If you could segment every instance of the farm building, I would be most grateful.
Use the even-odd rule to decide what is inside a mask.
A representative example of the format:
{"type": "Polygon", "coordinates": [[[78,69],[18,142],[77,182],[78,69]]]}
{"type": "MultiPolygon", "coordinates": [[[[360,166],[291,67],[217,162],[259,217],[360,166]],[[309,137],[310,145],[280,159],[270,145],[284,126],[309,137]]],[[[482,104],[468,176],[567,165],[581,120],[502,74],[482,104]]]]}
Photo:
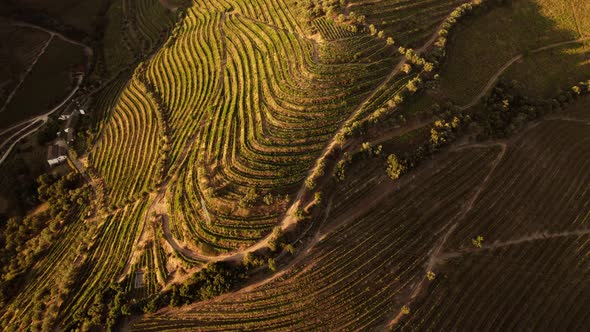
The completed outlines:
{"type": "Polygon", "coordinates": [[[51,168],[52,167],[58,165],[64,162],[67,158],[67,152],[65,148],[57,144],[53,144],[48,147],[48,149],[47,162],[51,168]]]}

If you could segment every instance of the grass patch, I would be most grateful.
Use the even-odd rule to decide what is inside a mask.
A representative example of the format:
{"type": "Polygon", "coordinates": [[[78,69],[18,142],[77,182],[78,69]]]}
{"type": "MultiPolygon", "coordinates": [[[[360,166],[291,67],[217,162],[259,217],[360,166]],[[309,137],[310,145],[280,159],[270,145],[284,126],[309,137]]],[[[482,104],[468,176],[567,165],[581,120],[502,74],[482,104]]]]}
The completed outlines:
{"type": "Polygon", "coordinates": [[[576,19],[585,25],[589,20],[590,12],[582,12],[584,6],[573,6],[562,0],[519,0],[494,9],[483,15],[468,21],[453,34],[448,52],[447,61],[441,73],[441,87],[444,93],[458,104],[466,104],[480,91],[499,68],[515,56],[548,44],[575,39],[579,37],[576,19]]]}
{"type": "Polygon", "coordinates": [[[515,64],[504,74],[504,78],[508,80],[515,80],[521,83],[523,91],[526,95],[541,98],[548,98],[556,95],[558,90],[572,86],[580,81],[590,79],[590,40],[582,43],[569,45],[529,55],[523,59],[523,61],[515,64]],[[539,73],[542,67],[542,74],[539,73]]]}

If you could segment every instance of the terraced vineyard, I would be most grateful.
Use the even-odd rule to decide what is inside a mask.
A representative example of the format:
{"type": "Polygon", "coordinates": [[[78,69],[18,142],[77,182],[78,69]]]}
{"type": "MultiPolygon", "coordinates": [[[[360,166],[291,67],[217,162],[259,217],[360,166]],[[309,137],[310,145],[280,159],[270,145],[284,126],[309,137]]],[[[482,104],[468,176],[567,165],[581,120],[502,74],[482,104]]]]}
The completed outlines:
{"type": "Polygon", "coordinates": [[[486,330],[511,329],[556,329],[577,330],[582,329],[590,323],[586,308],[582,304],[588,302],[590,291],[587,284],[589,269],[588,254],[590,241],[588,235],[573,236],[543,239],[538,241],[500,248],[491,251],[483,250],[464,257],[450,259],[429,290],[423,302],[411,308],[411,312],[407,319],[400,324],[399,330],[417,330],[467,328],[486,330]]]}
{"type": "MultiPolygon", "coordinates": [[[[52,131],[76,127],[76,142],[68,147],[68,163],[49,170],[18,196],[31,211],[6,220],[0,216],[0,328],[7,331],[38,330],[224,331],[297,330],[307,331],[584,329],[588,325],[590,228],[590,130],[590,81],[584,75],[587,46],[585,5],[564,0],[518,0],[508,4],[500,0],[340,0],[206,0],[116,0],[104,5],[104,27],[86,38],[93,41],[89,66],[72,93],[73,102],[35,120],[41,130],[0,167],[0,183],[9,186],[26,176],[27,167],[18,165],[32,145],[44,153],[48,144],[68,144],[52,131]],[[496,59],[482,40],[496,42],[500,36],[509,40],[496,59]],[[76,121],[51,119],[80,108],[86,109],[76,121]],[[540,63],[547,67],[543,76],[531,68],[540,63]]],[[[23,41],[21,71],[70,39],[49,30],[49,44],[37,35],[23,41]]],[[[25,123],[0,132],[0,151],[6,151],[31,124],[25,123]]],[[[80,32],[57,21],[46,21],[75,35],[80,32]]]]}
{"type": "Polygon", "coordinates": [[[588,123],[559,120],[552,120],[543,122],[528,132],[507,149],[506,154],[499,165],[493,178],[473,206],[466,219],[479,221],[463,225],[449,240],[449,246],[459,248],[471,245],[470,239],[484,233],[487,241],[505,241],[537,232],[560,233],[588,227],[590,209],[586,204],[590,178],[585,170],[589,161],[588,152],[588,123]]]}
{"type": "Polygon", "coordinates": [[[160,157],[159,151],[163,132],[161,117],[161,112],[153,99],[147,93],[146,89],[137,79],[133,79],[121,94],[111,115],[111,120],[102,131],[100,138],[95,146],[92,156],[93,166],[107,183],[108,189],[109,202],[114,206],[119,205],[137,197],[144,192],[147,193],[156,184],[155,176],[161,172],[158,168],[158,161],[160,157]]]}
{"type": "Polygon", "coordinates": [[[304,257],[283,274],[257,287],[193,305],[188,309],[169,311],[145,317],[133,324],[132,330],[257,330],[261,329],[278,330],[286,328],[340,330],[371,330],[388,326],[397,329],[448,329],[467,327],[489,330],[501,325],[509,329],[544,325],[548,316],[556,327],[562,322],[570,322],[572,330],[585,325],[587,314],[578,306],[564,312],[562,308],[588,301],[585,281],[588,273],[588,214],[585,193],[587,174],[583,171],[590,160],[583,151],[589,138],[586,120],[581,120],[589,113],[571,113],[573,120],[546,120],[508,143],[506,148],[499,145],[484,147],[462,147],[418,171],[416,178],[393,187],[383,176],[375,176],[376,166],[358,165],[365,171],[333,195],[346,199],[327,203],[325,219],[312,247],[303,253],[304,257]],[[482,234],[486,240],[481,248],[473,247],[470,240],[482,234]],[[398,314],[404,304],[411,308],[406,315],[398,314]],[[551,301],[538,300],[533,306],[531,294],[551,301]],[[435,272],[432,282],[426,276],[431,270],[435,272]],[[533,201],[544,201],[541,211],[533,201]],[[571,194],[551,198],[557,192],[571,194]],[[507,211],[523,211],[510,216],[507,211]],[[562,200],[556,206],[548,201],[562,200]],[[504,301],[508,295],[515,301],[504,301]],[[576,153],[576,158],[563,156],[576,153]],[[559,188],[549,192],[543,188],[559,188]],[[365,191],[364,186],[374,189],[365,191]]]}
{"type": "Polygon", "coordinates": [[[104,65],[108,75],[113,76],[124,70],[135,61],[151,53],[154,49],[165,41],[168,30],[172,29],[175,22],[175,15],[162,6],[158,0],[140,0],[136,1],[126,0],[117,0],[110,6],[107,14],[110,18],[109,23],[105,31],[104,65]]]}
{"type": "MultiPolygon", "coordinates": [[[[349,330],[364,330],[376,328],[384,323],[383,318],[393,315],[414,285],[424,277],[424,269],[430,248],[437,244],[437,237],[448,225],[448,221],[461,211],[461,202],[474,193],[474,189],[484,178],[489,171],[490,164],[499,152],[499,148],[476,148],[460,154],[456,153],[442,160],[438,169],[426,169],[418,182],[390,193],[379,201],[379,205],[367,206],[362,214],[354,212],[355,208],[340,208],[326,217],[326,232],[320,231],[321,239],[306,256],[305,261],[294,266],[289,274],[256,289],[201,303],[191,307],[190,311],[173,311],[168,314],[149,316],[132,326],[136,331],[192,329],[219,330],[245,329],[250,330],[291,328],[300,329],[349,330]],[[439,208],[433,208],[425,213],[420,211],[419,206],[431,206],[436,201],[439,208]],[[466,169],[474,170],[469,178],[463,175],[466,169]],[[348,216],[352,214],[361,214],[356,218],[348,216]]],[[[391,182],[382,175],[368,183],[383,188],[391,187],[391,182]]],[[[335,193],[334,197],[345,197],[345,191],[335,193]]]]}
{"type": "Polygon", "coordinates": [[[429,0],[412,1],[402,0],[369,1],[354,0],[349,0],[347,6],[347,11],[366,16],[368,22],[377,26],[386,33],[386,35],[391,36],[402,45],[413,46],[419,46],[423,42],[429,38],[433,31],[437,30],[440,24],[448,15],[455,8],[469,1],[461,0],[435,1],[429,0]]]}
{"type": "Polygon", "coordinates": [[[233,4],[234,12],[227,12],[228,4],[214,4],[190,8],[183,23],[177,27],[171,40],[145,67],[145,80],[165,111],[170,143],[170,169],[179,172],[173,182],[174,204],[171,229],[176,237],[211,252],[223,252],[253,244],[270,230],[289,201],[285,196],[298,188],[312,163],[343,120],[363,98],[364,94],[381,81],[387,73],[387,61],[334,65],[322,62],[312,42],[299,34],[296,22],[287,16],[279,4],[269,8],[233,4]],[[267,195],[275,202],[266,206],[259,198],[236,207],[235,201],[242,201],[249,195],[261,197],[267,195]],[[307,120],[320,117],[324,120],[312,123],[307,120]]]}

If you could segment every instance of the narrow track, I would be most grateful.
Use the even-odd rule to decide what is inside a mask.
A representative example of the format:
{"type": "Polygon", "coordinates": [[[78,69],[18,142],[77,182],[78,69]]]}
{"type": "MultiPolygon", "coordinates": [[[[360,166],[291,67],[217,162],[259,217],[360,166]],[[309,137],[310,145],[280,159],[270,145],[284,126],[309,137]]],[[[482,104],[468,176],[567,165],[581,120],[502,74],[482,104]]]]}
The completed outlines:
{"type": "MultiPolygon", "coordinates": [[[[488,81],[486,85],[482,88],[480,92],[472,101],[465,105],[460,107],[460,110],[463,111],[468,109],[476,105],[483,97],[487,95],[501,75],[508,69],[516,62],[524,58],[524,54],[520,54],[515,56],[505,63],[502,67],[498,69],[495,73],[488,81]]],[[[531,54],[539,53],[543,51],[571,44],[578,43],[590,40],[590,37],[583,37],[577,39],[566,41],[553,43],[530,51],[531,54]]]]}
{"type": "Polygon", "coordinates": [[[33,68],[41,57],[46,51],[48,47],[51,43],[55,35],[50,34],[50,36],[45,43],[40,51],[37,55],[34,60],[22,75],[18,83],[8,96],[4,104],[0,110],[2,113],[10,103],[10,102],[19,89],[22,84],[33,69],[33,68]]]}

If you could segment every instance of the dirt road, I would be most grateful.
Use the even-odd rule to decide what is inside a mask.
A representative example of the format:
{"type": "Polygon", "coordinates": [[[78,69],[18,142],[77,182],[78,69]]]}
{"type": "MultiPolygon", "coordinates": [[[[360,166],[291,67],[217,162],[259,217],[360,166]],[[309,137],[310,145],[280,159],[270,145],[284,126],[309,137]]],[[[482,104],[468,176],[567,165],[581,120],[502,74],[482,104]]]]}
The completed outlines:
{"type": "MultiPolygon", "coordinates": [[[[488,81],[486,85],[482,88],[480,92],[472,101],[465,105],[460,107],[460,110],[466,110],[474,106],[485,96],[486,96],[491,89],[495,84],[501,75],[508,69],[516,62],[524,58],[524,54],[519,54],[508,61],[500,68],[496,71],[488,81]]],[[[567,45],[572,44],[578,43],[590,40],[590,37],[584,37],[572,40],[554,43],[535,49],[529,52],[532,54],[538,53],[543,51],[567,45]]]]}

